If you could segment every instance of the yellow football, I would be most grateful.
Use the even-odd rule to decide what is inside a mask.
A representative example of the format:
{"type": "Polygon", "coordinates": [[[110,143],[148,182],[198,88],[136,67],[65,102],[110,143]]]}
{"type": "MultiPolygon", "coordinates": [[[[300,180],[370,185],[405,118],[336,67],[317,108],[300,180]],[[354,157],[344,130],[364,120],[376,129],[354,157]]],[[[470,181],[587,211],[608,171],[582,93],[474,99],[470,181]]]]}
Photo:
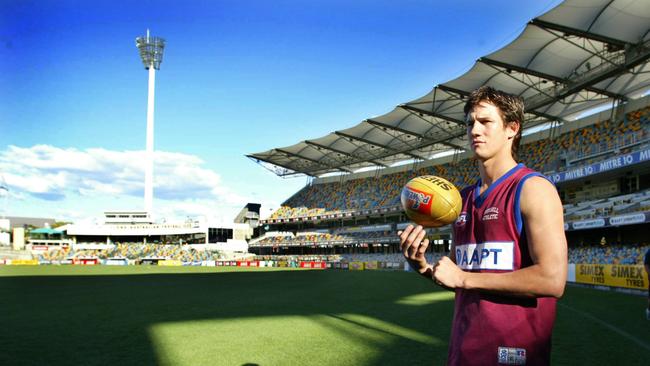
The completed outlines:
{"type": "Polygon", "coordinates": [[[407,216],[416,223],[425,227],[439,227],[453,223],[457,218],[461,211],[462,203],[460,193],[456,187],[450,182],[443,178],[431,175],[417,177],[410,180],[403,188],[401,194],[401,203],[407,216]]]}

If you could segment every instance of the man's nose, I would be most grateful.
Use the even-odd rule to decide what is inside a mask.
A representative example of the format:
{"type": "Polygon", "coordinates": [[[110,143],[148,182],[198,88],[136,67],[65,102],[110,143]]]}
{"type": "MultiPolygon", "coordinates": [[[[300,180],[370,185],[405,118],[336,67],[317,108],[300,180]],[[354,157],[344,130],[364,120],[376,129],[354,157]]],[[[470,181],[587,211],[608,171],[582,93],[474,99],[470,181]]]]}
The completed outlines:
{"type": "Polygon", "coordinates": [[[468,132],[470,136],[478,136],[480,133],[480,124],[475,122],[468,128],[468,132]]]}

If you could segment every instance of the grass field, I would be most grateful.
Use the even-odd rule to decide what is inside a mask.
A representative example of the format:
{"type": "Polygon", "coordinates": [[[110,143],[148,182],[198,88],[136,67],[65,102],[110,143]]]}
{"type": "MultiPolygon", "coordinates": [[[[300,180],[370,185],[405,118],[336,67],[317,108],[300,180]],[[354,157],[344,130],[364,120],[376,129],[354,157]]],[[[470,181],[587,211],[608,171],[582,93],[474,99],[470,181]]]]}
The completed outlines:
{"type": "MultiPolygon", "coordinates": [[[[439,365],[445,362],[454,294],[439,290],[428,281],[412,273],[373,271],[339,271],[189,267],[156,267],[0,266],[0,365],[91,365],[95,364],[186,365],[439,365]]],[[[645,320],[643,311],[646,301],[645,297],[569,286],[559,305],[553,343],[553,365],[648,365],[650,358],[650,321],[645,320]]]]}

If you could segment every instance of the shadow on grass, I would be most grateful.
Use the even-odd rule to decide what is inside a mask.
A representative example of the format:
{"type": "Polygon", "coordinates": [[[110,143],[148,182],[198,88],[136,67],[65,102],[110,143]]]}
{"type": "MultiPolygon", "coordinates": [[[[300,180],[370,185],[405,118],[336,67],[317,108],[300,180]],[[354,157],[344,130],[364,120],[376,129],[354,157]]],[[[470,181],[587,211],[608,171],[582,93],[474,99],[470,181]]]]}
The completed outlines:
{"type": "MultiPolygon", "coordinates": [[[[49,365],[90,364],[127,364],[150,365],[166,363],[147,332],[155,324],[217,319],[221,320],[284,316],[324,316],[333,319],[328,326],[344,323],[390,336],[391,342],[373,343],[373,365],[403,364],[406,359],[411,365],[444,363],[453,307],[452,300],[429,301],[418,305],[398,304],[399,300],[435,290],[435,286],[411,273],[391,272],[307,271],[236,271],[238,272],[81,276],[40,276],[0,277],[0,340],[3,350],[0,354],[0,364],[45,364],[49,365]]],[[[317,352],[336,352],[335,348],[317,352]]],[[[220,364],[217,357],[214,364],[220,364]]]]}

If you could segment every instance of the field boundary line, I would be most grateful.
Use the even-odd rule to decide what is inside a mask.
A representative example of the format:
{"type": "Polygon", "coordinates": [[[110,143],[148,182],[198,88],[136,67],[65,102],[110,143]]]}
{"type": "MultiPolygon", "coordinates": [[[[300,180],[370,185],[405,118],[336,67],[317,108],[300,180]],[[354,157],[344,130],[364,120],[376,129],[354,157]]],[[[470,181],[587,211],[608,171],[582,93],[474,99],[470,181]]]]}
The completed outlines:
{"type": "Polygon", "coordinates": [[[648,351],[650,351],[650,344],[647,343],[637,338],[631,334],[619,328],[588,313],[558,302],[561,307],[568,309],[585,317],[607,328],[636,343],[643,348],[648,351]]]}

